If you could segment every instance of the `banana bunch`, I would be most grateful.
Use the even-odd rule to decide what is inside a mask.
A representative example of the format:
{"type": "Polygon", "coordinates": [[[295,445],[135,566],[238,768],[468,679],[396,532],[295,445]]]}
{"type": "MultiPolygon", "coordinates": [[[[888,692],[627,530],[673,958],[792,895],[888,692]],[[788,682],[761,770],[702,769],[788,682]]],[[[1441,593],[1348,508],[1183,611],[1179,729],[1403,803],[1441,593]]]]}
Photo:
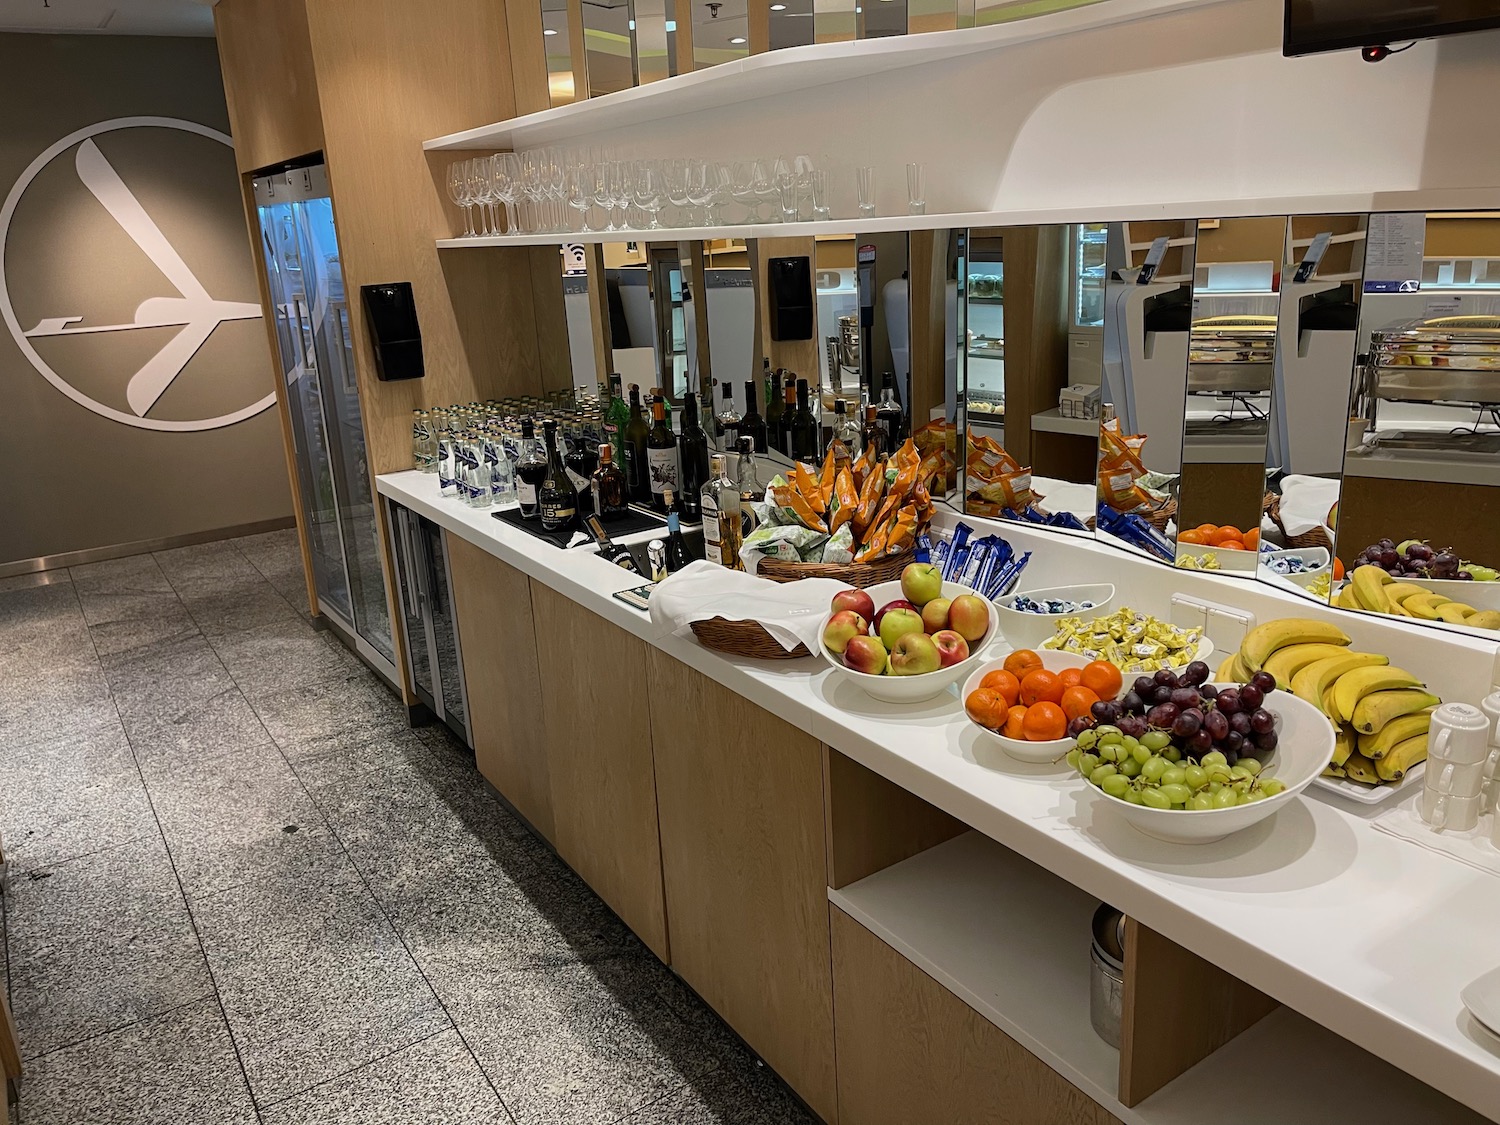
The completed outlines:
{"type": "Polygon", "coordinates": [[[1500,629],[1500,611],[1488,610],[1482,611],[1411,582],[1398,581],[1379,566],[1365,565],[1354,569],[1347,584],[1336,595],[1334,604],[1343,608],[1388,614],[1432,621],[1440,621],[1486,629],[1500,629]]]}
{"type": "Polygon", "coordinates": [[[1345,777],[1371,786],[1399,782],[1408,770],[1426,758],[1431,712],[1442,701],[1411,673],[1391,666],[1387,656],[1350,650],[1351,639],[1333,624],[1310,619],[1286,618],[1264,623],[1247,632],[1238,651],[1219,667],[1219,680],[1245,682],[1260,670],[1274,676],[1279,686],[1321,710],[1335,728],[1335,752],[1324,776],[1345,777]]]}

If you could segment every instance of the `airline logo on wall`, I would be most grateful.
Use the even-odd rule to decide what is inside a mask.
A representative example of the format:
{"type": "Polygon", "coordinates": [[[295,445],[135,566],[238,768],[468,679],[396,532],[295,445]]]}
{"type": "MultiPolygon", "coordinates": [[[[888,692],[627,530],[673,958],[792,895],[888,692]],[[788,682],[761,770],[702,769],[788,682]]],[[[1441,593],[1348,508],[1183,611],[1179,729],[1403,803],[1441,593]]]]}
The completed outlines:
{"type": "Polygon", "coordinates": [[[262,393],[268,379],[246,387],[243,375],[227,379],[225,371],[243,372],[248,366],[224,353],[191,362],[218,335],[224,348],[264,347],[263,336],[225,338],[225,327],[262,318],[258,301],[224,299],[209,290],[230,288],[232,296],[254,297],[253,281],[241,254],[217,252],[226,217],[237,216],[229,230],[238,239],[243,220],[232,162],[226,177],[219,145],[233,150],[229,135],[190,121],[160,117],[129,117],[100,122],[67,135],[41,153],[21,174],[0,208],[0,312],[18,347],[38,373],[59,391],[98,416],[128,425],[156,431],[199,431],[225,427],[257,415],[275,404],[274,391],[262,393]],[[105,144],[108,157],[94,138],[114,133],[105,144]],[[183,244],[180,248],[161,228],[164,223],[183,244]],[[201,260],[189,265],[190,243],[201,260]]]}

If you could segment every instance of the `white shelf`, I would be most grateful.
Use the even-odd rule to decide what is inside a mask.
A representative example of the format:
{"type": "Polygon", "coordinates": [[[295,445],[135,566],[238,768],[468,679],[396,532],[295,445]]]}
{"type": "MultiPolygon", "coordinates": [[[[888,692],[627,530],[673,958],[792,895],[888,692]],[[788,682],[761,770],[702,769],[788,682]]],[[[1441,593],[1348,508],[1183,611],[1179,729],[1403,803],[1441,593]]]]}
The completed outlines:
{"type": "Polygon", "coordinates": [[[1031,429],[1036,430],[1097,438],[1100,425],[1100,419],[1082,419],[1062,416],[1058,407],[1033,415],[1031,419],[1031,429]]]}
{"type": "Polygon", "coordinates": [[[829,900],[1129,1125],[1274,1125],[1304,1121],[1326,1125],[1478,1125],[1485,1120],[1361,1048],[1283,1007],[1141,1104],[1127,1109],[1117,1097],[1119,1054],[1094,1033],[1089,1016],[1090,920],[1097,901],[1068,883],[977,832],[970,832],[845,888],[829,891],[829,900]]]}

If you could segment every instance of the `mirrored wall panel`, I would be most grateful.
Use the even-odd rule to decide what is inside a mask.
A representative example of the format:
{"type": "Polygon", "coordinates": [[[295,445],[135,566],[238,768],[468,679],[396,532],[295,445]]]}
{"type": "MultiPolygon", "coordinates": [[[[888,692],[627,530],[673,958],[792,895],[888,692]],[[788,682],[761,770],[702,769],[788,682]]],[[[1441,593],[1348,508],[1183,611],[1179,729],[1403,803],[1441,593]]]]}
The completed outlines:
{"type": "Polygon", "coordinates": [[[770,49],[775,50],[793,46],[807,45],[814,42],[814,0],[773,0],[769,7],[768,20],[770,49]]]}
{"type": "Polygon", "coordinates": [[[637,84],[632,39],[630,0],[589,0],[581,6],[582,33],[588,96],[595,97],[629,88],[637,84]]]}
{"type": "Polygon", "coordinates": [[[540,0],[543,43],[543,49],[547,65],[549,101],[552,106],[566,105],[576,100],[582,92],[575,73],[574,32],[569,13],[570,5],[569,0],[540,0]]]}
{"type": "Polygon", "coordinates": [[[1179,567],[1255,574],[1264,500],[1281,281],[1288,226],[1286,216],[1199,220],[1195,250],[1192,312],[1178,509],[1174,519],[1179,567]]]}
{"type": "Polygon", "coordinates": [[[1167,562],[1174,561],[1193,309],[1197,220],[1158,220],[1110,224],[1107,228],[1101,394],[1104,419],[1099,434],[1097,533],[1100,539],[1167,562]]]}
{"type": "MultiPolygon", "coordinates": [[[[589,249],[579,243],[562,247],[562,283],[566,352],[572,388],[593,395],[603,380],[595,344],[595,323],[593,319],[587,256],[589,249]]],[[[542,343],[545,348],[549,341],[543,337],[542,343]]]]}
{"type": "Polygon", "coordinates": [[[691,0],[678,0],[677,19],[690,18],[694,70],[747,57],[751,50],[748,0],[691,0]]]}

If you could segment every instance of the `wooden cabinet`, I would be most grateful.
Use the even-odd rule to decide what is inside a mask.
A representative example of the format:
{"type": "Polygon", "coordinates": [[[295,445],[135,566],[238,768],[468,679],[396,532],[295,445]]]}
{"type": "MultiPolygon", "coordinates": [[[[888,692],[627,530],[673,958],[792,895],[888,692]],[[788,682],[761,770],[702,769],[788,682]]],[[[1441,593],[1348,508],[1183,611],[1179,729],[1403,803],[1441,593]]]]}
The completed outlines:
{"type": "Polygon", "coordinates": [[[842,1125],[911,1125],[915,1122],[941,1122],[945,1125],[1119,1125],[1118,1119],[837,907],[830,906],[836,1015],[839,1113],[842,1125]]]}
{"type": "Polygon", "coordinates": [[[552,802],[544,724],[537,703],[541,692],[529,580],[524,574],[454,534],[446,537],[460,633],[471,737],[479,772],[549,841],[554,837],[552,802]]]}
{"type": "Polygon", "coordinates": [[[531,599],[554,829],[553,842],[560,854],[662,961],[669,961],[652,749],[651,705],[647,693],[647,644],[538,582],[531,582],[531,599]]]}
{"type": "Polygon", "coordinates": [[[823,751],[818,741],[653,647],[648,656],[663,870],[674,968],[827,1122],[837,1120],[823,805],[823,751]]]}

